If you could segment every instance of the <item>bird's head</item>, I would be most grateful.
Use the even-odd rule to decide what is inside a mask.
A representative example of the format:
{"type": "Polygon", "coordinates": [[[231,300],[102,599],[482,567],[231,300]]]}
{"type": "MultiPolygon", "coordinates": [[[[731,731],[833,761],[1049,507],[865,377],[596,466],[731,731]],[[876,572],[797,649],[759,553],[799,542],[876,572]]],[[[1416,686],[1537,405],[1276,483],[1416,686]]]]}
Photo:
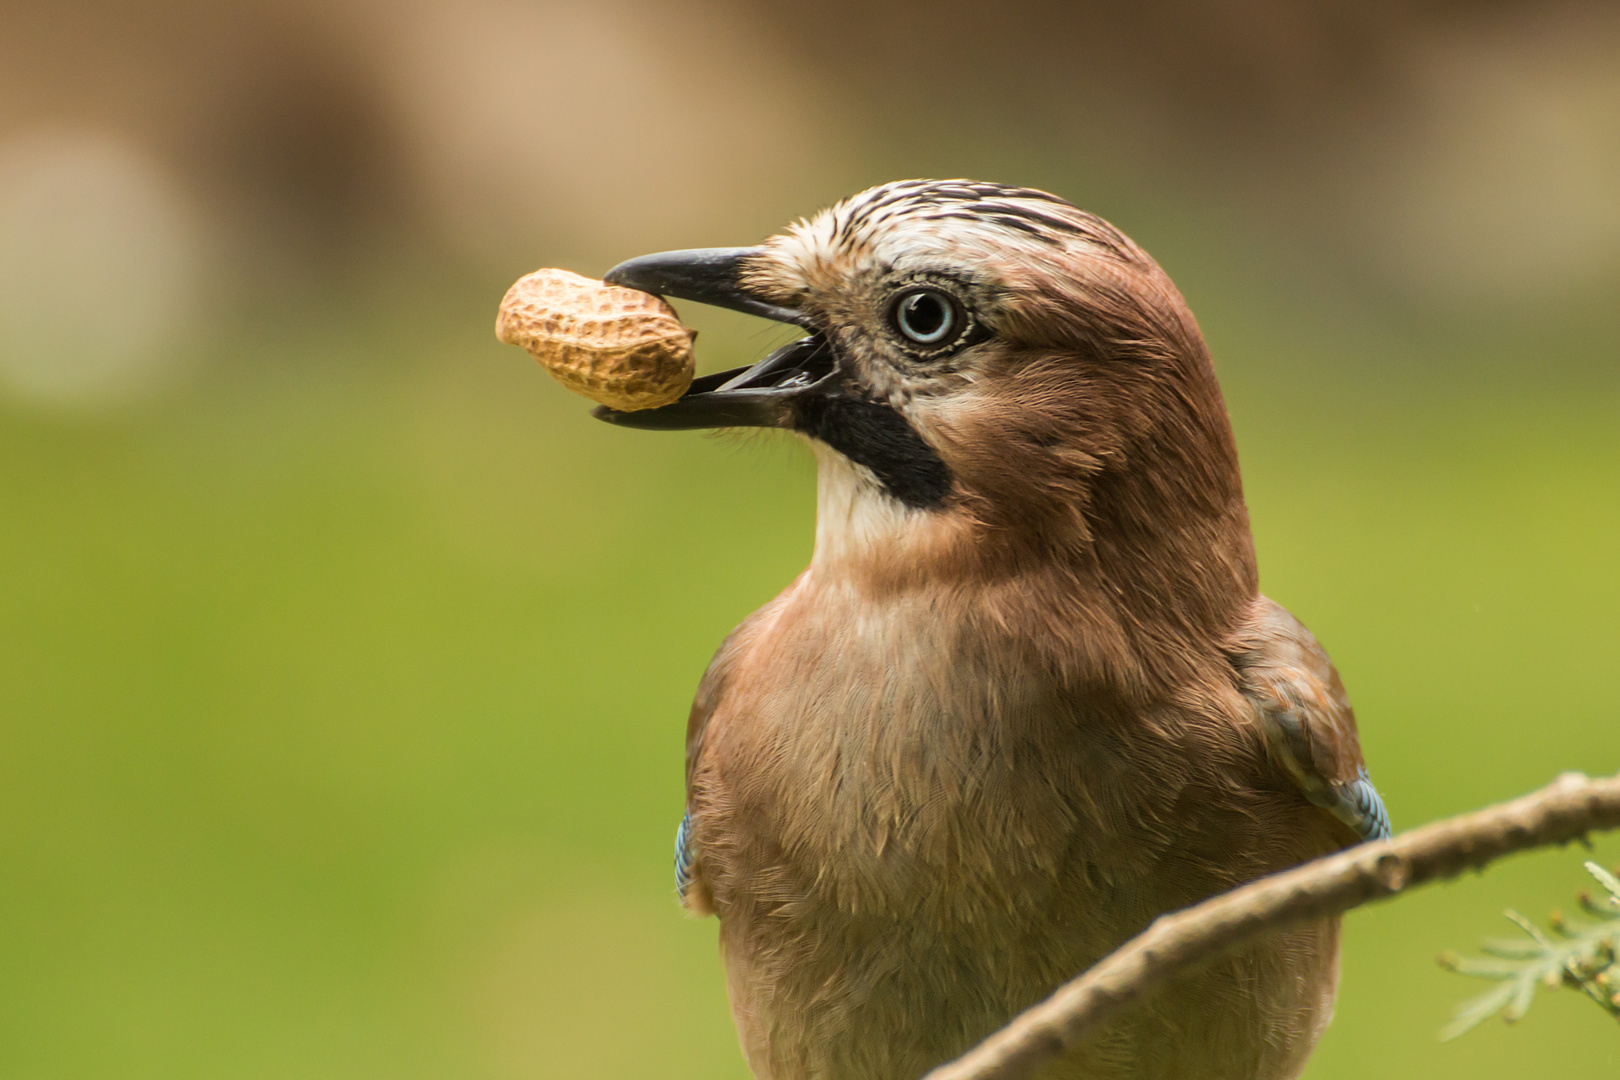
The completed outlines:
{"type": "Polygon", "coordinates": [[[816,564],[822,572],[857,571],[899,582],[952,572],[983,578],[1026,574],[1034,565],[1058,568],[1081,586],[1118,592],[1166,587],[1153,602],[1197,606],[1215,593],[1252,598],[1255,586],[1248,526],[1229,423],[1203,339],[1179,292],[1153,260],[1109,223],[1043,191],[958,180],[895,182],[868,190],[793,226],[758,247],[671,252],[629,260],[606,275],[610,283],[746,311],[801,326],[810,333],[751,367],[703,377],[677,403],[643,412],[597,412],[612,423],[645,428],[760,426],[796,430],[818,445],[821,482],[816,564]]]}

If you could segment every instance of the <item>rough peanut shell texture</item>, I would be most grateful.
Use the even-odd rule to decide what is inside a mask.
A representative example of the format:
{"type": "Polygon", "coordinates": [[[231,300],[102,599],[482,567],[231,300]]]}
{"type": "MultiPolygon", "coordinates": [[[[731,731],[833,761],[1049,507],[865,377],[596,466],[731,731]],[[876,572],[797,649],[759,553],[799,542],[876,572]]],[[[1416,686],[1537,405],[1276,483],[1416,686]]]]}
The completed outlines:
{"type": "Polygon", "coordinates": [[[682,325],[671,307],[656,295],[611,285],[561,269],[543,269],[524,276],[511,287],[501,303],[496,325],[496,336],[504,343],[522,346],[568,389],[615,409],[629,412],[665,405],[681,397],[693,379],[694,366],[692,344],[694,333],[682,325]]]}

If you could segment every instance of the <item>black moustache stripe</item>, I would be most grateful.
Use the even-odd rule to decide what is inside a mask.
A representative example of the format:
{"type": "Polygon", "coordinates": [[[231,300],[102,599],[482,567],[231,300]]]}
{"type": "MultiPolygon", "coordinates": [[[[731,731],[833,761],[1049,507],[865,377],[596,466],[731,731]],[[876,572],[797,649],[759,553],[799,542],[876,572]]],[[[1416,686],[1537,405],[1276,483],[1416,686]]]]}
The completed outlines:
{"type": "Polygon", "coordinates": [[[952,487],[952,477],[943,460],[899,412],[887,404],[845,397],[811,398],[802,403],[793,420],[795,429],[830,446],[851,460],[869,469],[895,499],[915,509],[937,509],[942,506],[952,487]]]}

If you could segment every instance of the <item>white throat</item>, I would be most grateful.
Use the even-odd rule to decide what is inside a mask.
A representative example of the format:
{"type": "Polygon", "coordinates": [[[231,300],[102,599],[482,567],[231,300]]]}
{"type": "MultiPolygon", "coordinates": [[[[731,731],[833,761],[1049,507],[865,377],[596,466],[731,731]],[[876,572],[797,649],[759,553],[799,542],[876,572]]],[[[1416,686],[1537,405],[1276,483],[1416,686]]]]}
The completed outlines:
{"type": "Polygon", "coordinates": [[[921,540],[931,513],[909,507],[891,495],[871,472],[828,447],[813,442],[818,466],[816,537],[811,567],[818,577],[834,577],[878,556],[903,556],[904,551],[921,540]]]}

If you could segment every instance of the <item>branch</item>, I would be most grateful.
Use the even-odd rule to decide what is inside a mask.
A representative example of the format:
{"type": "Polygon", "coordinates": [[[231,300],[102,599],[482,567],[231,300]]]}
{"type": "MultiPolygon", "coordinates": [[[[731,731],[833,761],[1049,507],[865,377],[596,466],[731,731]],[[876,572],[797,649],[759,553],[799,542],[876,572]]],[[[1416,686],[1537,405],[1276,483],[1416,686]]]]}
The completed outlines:
{"type": "Polygon", "coordinates": [[[1620,776],[1596,780],[1568,772],[1543,789],[1504,804],[1430,824],[1387,841],[1364,844],[1257,881],[1155,921],[1149,928],[955,1061],[934,1069],[923,1080],[1024,1080],[1049,1059],[1068,1050],[1173,979],[1228,954],[1263,935],[1307,924],[1432,881],[1447,879],[1511,853],[1582,839],[1587,833],[1620,827],[1620,776]]]}

